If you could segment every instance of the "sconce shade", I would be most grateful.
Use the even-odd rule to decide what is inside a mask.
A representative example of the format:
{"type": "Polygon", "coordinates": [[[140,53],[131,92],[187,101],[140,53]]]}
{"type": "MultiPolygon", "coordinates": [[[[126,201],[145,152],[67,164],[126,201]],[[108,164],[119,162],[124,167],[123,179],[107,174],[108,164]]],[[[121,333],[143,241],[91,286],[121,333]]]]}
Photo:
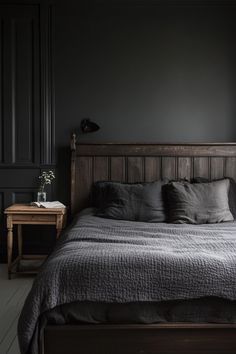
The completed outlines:
{"type": "Polygon", "coordinates": [[[80,126],[82,132],[85,133],[89,133],[94,132],[99,130],[100,128],[96,123],[91,121],[89,118],[86,118],[82,120],[80,126]]]}

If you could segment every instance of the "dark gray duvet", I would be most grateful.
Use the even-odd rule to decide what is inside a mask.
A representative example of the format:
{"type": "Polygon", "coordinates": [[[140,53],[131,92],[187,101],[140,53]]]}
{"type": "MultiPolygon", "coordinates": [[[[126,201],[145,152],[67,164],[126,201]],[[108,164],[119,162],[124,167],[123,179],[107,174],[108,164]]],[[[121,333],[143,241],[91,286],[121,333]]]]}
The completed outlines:
{"type": "Polygon", "coordinates": [[[21,353],[37,353],[37,335],[40,316],[59,305],[83,301],[113,303],[148,302],[194,299],[205,297],[215,297],[236,301],[236,222],[207,225],[181,225],[148,223],[111,220],[94,217],[90,211],[79,216],[71,227],[65,231],[52,254],[48,259],[37,277],[26,301],[20,318],[18,328],[21,353]]]}

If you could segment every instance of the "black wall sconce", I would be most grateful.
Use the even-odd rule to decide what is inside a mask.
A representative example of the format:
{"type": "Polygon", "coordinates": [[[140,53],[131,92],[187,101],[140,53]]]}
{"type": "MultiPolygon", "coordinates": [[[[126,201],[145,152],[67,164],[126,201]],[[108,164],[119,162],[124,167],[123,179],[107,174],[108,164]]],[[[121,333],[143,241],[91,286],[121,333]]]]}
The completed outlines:
{"type": "MultiPolygon", "coordinates": [[[[86,118],[82,120],[80,124],[80,130],[83,134],[95,132],[99,130],[100,129],[99,125],[92,121],[88,118],[86,118]]],[[[74,133],[72,133],[71,142],[71,148],[74,152],[76,149],[76,145],[77,139],[76,135],[77,135],[74,131],[74,133]]],[[[80,135],[79,133],[77,134],[80,135]]]]}
{"type": "Polygon", "coordinates": [[[100,129],[99,125],[92,121],[88,118],[86,118],[81,121],[80,128],[83,133],[89,133],[97,131],[100,129]]]}

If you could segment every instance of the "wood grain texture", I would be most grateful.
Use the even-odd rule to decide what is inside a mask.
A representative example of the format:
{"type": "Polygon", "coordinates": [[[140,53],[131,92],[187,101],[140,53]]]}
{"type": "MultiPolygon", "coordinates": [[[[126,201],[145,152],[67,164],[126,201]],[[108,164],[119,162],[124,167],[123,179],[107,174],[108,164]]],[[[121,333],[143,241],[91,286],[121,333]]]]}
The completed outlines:
{"type": "Polygon", "coordinates": [[[161,159],[158,157],[145,157],[145,165],[144,169],[145,179],[146,182],[150,182],[158,180],[161,178],[160,171],[161,173],[161,159]]]}
{"type": "Polygon", "coordinates": [[[152,354],[174,354],[178,353],[185,354],[234,354],[236,350],[236,343],[235,338],[236,330],[235,325],[230,326],[226,325],[170,324],[159,324],[155,325],[106,325],[62,326],[47,326],[44,335],[44,344],[45,350],[44,354],[64,354],[68,352],[74,354],[78,354],[78,344],[80,349],[79,353],[84,354],[102,354],[106,353],[113,354],[135,354],[139,353],[152,354]]]}
{"type": "Polygon", "coordinates": [[[231,158],[233,157],[227,157],[225,160],[225,176],[230,177],[236,180],[236,159],[235,157],[231,158]]]}
{"type": "MultiPolygon", "coordinates": [[[[8,242],[8,271],[9,279],[11,279],[11,275],[12,273],[16,274],[18,271],[17,267],[14,266],[19,263],[21,259],[25,259],[22,254],[22,229],[21,225],[54,225],[56,228],[58,238],[61,232],[64,225],[65,225],[66,213],[67,212],[66,208],[39,208],[35,206],[31,206],[27,204],[14,204],[6,209],[5,213],[7,217],[7,227],[8,233],[7,238],[8,242]],[[18,258],[17,256],[14,261],[12,258],[13,250],[13,243],[15,238],[13,234],[13,228],[14,224],[18,226],[18,258]],[[13,268],[17,268],[14,271],[13,268]]],[[[30,258],[31,260],[38,259],[35,255],[31,255],[30,258]]]]}
{"type": "Polygon", "coordinates": [[[94,157],[93,168],[93,181],[106,180],[108,180],[109,168],[109,158],[105,156],[96,156],[94,157]]]}
{"type": "Polygon", "coordinates": [[[161,175],[162,178],[167,178],[171,180],[175,180],[176,178],[176,158],[174,157],[162,157],[161,175]]]}
{"type": "Polygon", "coordinates": [[[88,200],[91,187],[93,180],[93,158],[92,156],[90,157],[82,157],[78,159],[76,159],[75,164],[76,162],[75,173],[74,177],[75,179],[72,185],[73,187],[74,185],[74,191],[72,188],[72,201],[74,201],[71,206],[71,210],[78,209],[79,210],[89,205],[89,200],[88,200]]]}
{"type": "Polygon", "coordinates": [[[209,158],[207,157],[194,157],[193,164],[194,162],[193,169],[194,173],[194,177],[200,177],[209,178],[210,176],[209,162],[209,158]]]}
{"type": "Polygon", "coordinates": [[[217,179],[223,178],[224,177],[224,173],[225,161],[223,157],[212,157],[210,160],[210,175],[212,180],[217,179]]]}
{"type": "Polygon", "coordinates": [[[108,143],[104,144],[100,143],[96,144],[84,144],[76,144],[76,155],[79,156],[204,156],[221,156],[236,157],[236,152],[235,143],[218,143],[192,144],[165,144],[149,143],[145,144],[125,143],[108,143]]]}
{"type": "Polygon", "coordinates": [[[71,172],[71,206],[72,214],[88,206],[89,206],[89,195],[92,183],[98,180],[105,180],[125,182],[148,182],[157,180],[161,178],[178,179],[197,177],[203,177],[211,179],[218,179],[224,177],[231,177],[236,180],[236,144],[75,144],[75,140],[73,137],[72,147],[71,172]]]}
{"type": "Polygon", "coordinates": [[[178,157],[177,164],[177,179],[186,179],[190,180],[192,176],[193,171],[192,170],[192,161],[191,157],[178,157]]]}
{"type": "Polygon", "coordinates": [[[26,217],[29,213],[30,214],[33,216],[39,214],[44,216],[61,214],[63,215],[66,214],[66,208],[40,208],[36,206],[32,206],[28,204],[22,204],[18,203],[20,204],[14,204],[9,207],[5,209],[4,213],[7,214],[16,214],[14,215],[21,214],[26,214],[26,217]]]}
{"type": "Polygon", "coordinates": [[[142,157],[128,157],[127,160],[127,181],[130,183],[132,183],[144,181],[144,161],[142,157]]]}
{"type": "Polygon", "coordinates": [[[126,178],[126,161],[125,157],[115,156],[114,156],[110,158],[110,179],[113,181],[121,182],[125,182],[126,178]]]}

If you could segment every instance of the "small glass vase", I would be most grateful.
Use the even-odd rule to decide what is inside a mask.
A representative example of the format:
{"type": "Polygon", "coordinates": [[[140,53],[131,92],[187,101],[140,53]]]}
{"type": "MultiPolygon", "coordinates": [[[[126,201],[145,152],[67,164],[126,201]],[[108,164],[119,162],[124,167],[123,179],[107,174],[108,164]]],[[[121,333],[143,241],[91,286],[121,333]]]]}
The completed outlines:
{"type": "Polygon", "coordinates": [[[42,191],[38,191],[37,194],[37,202],[46,202],[47,197],[46,192],[42,191]]]}

